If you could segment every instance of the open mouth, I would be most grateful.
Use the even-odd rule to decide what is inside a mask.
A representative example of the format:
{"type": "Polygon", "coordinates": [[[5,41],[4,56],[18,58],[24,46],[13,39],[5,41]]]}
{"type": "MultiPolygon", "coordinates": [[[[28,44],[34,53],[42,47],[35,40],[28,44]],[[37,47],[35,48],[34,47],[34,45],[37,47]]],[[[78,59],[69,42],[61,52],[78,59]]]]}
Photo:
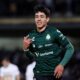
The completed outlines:
{"type": "Polygon", "coordinates": [[[43,24],[41,22],[37,22],[38,26],[39,25],[43,24]]]}

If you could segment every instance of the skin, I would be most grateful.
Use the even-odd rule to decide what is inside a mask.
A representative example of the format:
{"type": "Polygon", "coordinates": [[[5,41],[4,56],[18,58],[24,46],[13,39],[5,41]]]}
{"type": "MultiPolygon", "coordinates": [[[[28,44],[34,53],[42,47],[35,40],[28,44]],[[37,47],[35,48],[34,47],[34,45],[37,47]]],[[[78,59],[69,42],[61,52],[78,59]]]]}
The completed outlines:
{"type": "Polygon", "coordinates": [[[48,22],[49,22],[49,17],[45,17],[47,16],[42,12],[37,12],[35,15],[35,23],[37,27],[37,31],[39,32],[43,32],[44,31],[46,27],[48,22]]]}
{"type": "MultiPolygon", "coordinates": [[[[35,13],[35,21],[36,27],[38,32],[42,32],[46,29],[47,25],[48,21],[49,23],[50,18],[45,15],[46,14],[42,12],[39,12],[35,13]]],[[[64,67],[60,64],[58,65],[57,65],[54,71],[54,73],[53,73],[56,78],[60,78],[62,76],[64,69],[64,67]]],[[[23,44],[23,49],[27,49],[30,45],[31,43],[31,39],[27,38],[29,37],[24,37],[23,44]]]]}
{"type": "Polygon", "coordinates": [[[4,60],[3,59],[2,64],[4,67],[8,67],[9,63],[10,64],[9,60],[4,60]]]}
{"type": "Polygon", "coordinates": [[[57,66],[56,67],[54,71],[54,76],[59,79],[62,75],[64,70],[64,67],[60,64],[57,66]]]}
{"type": "Polygon", "coordinates": [[[1,76],[0,75],[0,80],[3,80],[1,76]]]}
{"type": "Polygon", "coordinates": [[[16,80],[20,80],[20,75],[17,75],[16,78],[16,80]]]}

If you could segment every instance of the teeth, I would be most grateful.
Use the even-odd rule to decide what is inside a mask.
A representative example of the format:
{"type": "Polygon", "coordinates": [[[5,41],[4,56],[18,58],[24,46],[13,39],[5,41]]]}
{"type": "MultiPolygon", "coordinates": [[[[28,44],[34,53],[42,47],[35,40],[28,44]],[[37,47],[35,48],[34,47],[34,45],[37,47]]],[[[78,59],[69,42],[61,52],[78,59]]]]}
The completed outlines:
{"type": "Polygon", "coordinates": [[[41,24],[41,22],[38,22],[38,24],[41,24]]]}

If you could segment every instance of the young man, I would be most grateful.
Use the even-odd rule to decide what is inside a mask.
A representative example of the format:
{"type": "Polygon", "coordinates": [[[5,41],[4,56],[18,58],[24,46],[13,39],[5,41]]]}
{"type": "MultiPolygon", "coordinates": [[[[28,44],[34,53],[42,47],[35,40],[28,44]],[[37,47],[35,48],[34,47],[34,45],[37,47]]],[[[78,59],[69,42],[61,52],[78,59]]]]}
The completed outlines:
{"type": "Polygon", "coordinates": [[[72,56],[74,51],[74,49],[72,45],[68,39],[57,29],[52,26],[49,26],[48,23],[50,19],[50,13],[49,9],[44,6],[40,5],[39,5],[35,7],[35,19],[36,29],[34,30],[30,33],[29,34],[27,37],[24,37],[23,44],[24,50],[27,50],[27,53],[26,53],[28,56],[32,54],[35,58],[36,64],[34,71],[35,76],[36,80],[56,80],[60,79],[63,73],[64,69],[64,67],[68,62],[72,56]]]}
{"type": "Polygon", "coordinates": [[[2,66],[0,70],[0,80],[20,80],[20,73],[18,67],[10,62],[9,57],[6,55],[7,56],[3,57],[2,62],[2,66]]]}

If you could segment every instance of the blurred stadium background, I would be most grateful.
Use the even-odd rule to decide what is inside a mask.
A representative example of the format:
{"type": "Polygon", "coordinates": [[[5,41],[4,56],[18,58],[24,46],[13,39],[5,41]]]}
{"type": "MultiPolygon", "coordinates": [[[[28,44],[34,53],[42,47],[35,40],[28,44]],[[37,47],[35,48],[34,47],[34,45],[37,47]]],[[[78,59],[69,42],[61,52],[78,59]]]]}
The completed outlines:
{"type": "Polygon", "coordinates": [[[0,59],[3,54],[4,53],[8,52],[11,53],[11,58],[12,62],[18,65],[21,72],[24,76],[25,70],[26,65],[27,61],[24,54],[23,55],[22,44],[23,37],[27,35],[29,31],[30,31],[34,28],[35,28],[34,20],[34,16],[33,9],[36,4],[43,4],[49,7],[51,11],[51,19],[49,24],[56,27],[61,30],[63,34],[67,36],[71,41],[73,44],[75,48],[75,51],[73,56],[71,60],[66,67],[65,70],[63,77],[63,80],[80,80],[80,0],[0,0],[0,59]],[[22,55],[24,56],[22,57],[21,57],[22,55]],[[26,62],[26,63],[22,63],[25,62],[26,62]]]}

